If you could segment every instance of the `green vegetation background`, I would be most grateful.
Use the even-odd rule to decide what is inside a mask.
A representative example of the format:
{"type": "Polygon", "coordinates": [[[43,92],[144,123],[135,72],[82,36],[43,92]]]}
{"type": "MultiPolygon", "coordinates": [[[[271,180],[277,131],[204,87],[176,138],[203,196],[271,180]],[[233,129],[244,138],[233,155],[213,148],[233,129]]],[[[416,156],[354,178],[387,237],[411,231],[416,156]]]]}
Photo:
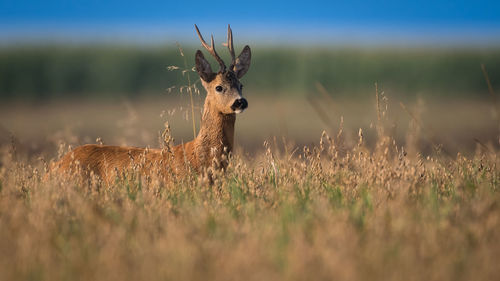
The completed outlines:
{"type": "MultiPolygon", "coordinates": [[[[314,89],[316,80],[336,95],[354,97],[366,91],[372,91],[374,81],[391,90],[391,96],[411,95],[479,97],[488,95],[487,87],[479,65],[485,64],[495,89],[500,88],[500,49],[404,48],[304,48],[252,47],[253,57],[251,69],[243,81],[252,93],[290,95],[302,95],[314,89]]],[[[66,46],[10,46],[0,48],[0,100],[32,99],[37,100],[78,97],[93,98],[112,98],[116,96],[136,97],[164,93],[168,87],[185,85],[187,80],[180,71],[167,71],[168,66],[178,66],[184,69],[185,61],[190,69],[194,64],[194,48],[189,47],[184,50],[186,57],[182,57],[177,47],[173,44],[167,47],[110,45],[66,46]]],[[[218,68],[213,60],[213,70],[218,68]]]]}

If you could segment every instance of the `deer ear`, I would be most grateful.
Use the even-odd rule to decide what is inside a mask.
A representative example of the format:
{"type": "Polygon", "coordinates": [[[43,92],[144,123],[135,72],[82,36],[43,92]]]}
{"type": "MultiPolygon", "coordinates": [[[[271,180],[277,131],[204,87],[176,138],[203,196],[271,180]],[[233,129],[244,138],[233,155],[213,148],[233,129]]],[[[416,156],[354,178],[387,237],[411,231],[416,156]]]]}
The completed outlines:
{"type": "Polygon", "coordinates": [[[211,81],[215,78],[215,74],[212,70],[210,65],[206,59],[205,59],[203,54],[199,49],[196,53],[195,57],[196,69],[201,79],[202,79],[206,82],[210,82],[211,81]]]}
{"type": "Polygon", "coordinates": [[[235,73],[238,79],[239,79],[244,76],[244,75],[248,70],[250,66],[251,57],[251,53],[250,46],[246,45],[236,60],[233,70],[235,73]]]}

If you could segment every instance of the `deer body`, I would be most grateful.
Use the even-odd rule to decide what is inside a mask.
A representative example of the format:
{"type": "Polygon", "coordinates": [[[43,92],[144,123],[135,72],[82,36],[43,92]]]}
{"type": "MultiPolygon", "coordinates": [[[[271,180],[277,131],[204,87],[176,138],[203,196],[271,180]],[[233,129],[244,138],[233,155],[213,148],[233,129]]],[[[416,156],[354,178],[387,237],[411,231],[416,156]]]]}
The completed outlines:
{"type": "Polygon", "coordinates": [[[210,48],[205,42],[198,29],[195,25],[199,37],[204,47],[213,55],[220,65],[220,69],[218,73],[213,72],[209,63],[205,59],[201,51],[196,52],[196,68],[207,94],[204,105],[200,129],[196,138],[189,142],[175,146],[168,150],[117,146],[110,146],[90,144],[78,147],[63,156],[58,162],[54,163],[52,170],[72,174],[77,172],[85,176],[95,174],[110,184],[118,174],[131,168],[138,167],[142,173],[148,175],[155,174],[167,179],[173,175],[183,176],[190,171],[201,173],[206,169],[212,167],[220,169],[227,167],[227,159],[233,148],[234,142],[234,127],[237,113],[241,112],[247,107],[248,103],[242,96],[242,86],[239,80],[247,71],[250,65],[250,48],[246,45],[239,57],[235,58],[232,37],[232,31],[228,25],[228,40],[227,44],[232,58],[232,62],[228,70],[214,49],[213,36],[210,48]]]}

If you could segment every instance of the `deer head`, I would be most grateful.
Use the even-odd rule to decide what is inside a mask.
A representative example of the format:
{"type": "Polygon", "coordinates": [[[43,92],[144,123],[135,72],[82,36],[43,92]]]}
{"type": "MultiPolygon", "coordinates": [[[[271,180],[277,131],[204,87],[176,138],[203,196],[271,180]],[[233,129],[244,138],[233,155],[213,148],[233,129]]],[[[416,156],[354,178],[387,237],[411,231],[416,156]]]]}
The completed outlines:
{"type": "Polygon", "coordinates": [[[216,60],[221,67],[217,73],[213,72],[209,63],[204,57],[203,53],[199,50],[196,53],[195,59],[196,61],[196,69],[201,79],[202,84],[207,92],[206,102],[215,110],[223,114],[229,114],[240,113],[249,106],[246,99],[242,97],[242,88],[243,86],[239,80],[248,70],[250,65],[251,55],[250,47],[246,45],[240,54],[236,59],[233,45],[232,30],[228,24],[228,28],[227,43],[223,44],[227,46],[232,59],[228,69],[223,60],[220,58],[215,49],[213,36],[211,36],[211,44],[209,47],[203,38],[197,26],[195,25],[196,30],[202,45],[216,60]]]}

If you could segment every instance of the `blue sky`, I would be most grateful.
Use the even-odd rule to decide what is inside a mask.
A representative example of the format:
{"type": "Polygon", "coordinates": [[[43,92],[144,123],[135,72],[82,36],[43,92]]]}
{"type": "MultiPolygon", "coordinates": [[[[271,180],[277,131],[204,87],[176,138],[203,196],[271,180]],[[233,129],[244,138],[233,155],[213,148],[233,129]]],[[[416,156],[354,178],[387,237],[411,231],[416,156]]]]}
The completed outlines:
{"type": "Polygon", "coordinates": [[[296,42],[302,44],[321,44],[325,43],[352,44],[441,44],[500,45],[500,1],[446,1],[442,0],[404,1],[249,1],[134,1],[127,0],[99,1],[94,0],[80,1],[63,0],[51,1],[0,0],[0,39],[5,43],[18,41],[59,40],[64,42],[124,40],[129,42],[152,43],[173,40],[191,42],[193,38],[193,24],[197,23],[204,33],[213,32],[216,37],[225,37],[225,25],[230,22],[234,31],[248,40],[259,40],[274,44],[296,42]]]}

